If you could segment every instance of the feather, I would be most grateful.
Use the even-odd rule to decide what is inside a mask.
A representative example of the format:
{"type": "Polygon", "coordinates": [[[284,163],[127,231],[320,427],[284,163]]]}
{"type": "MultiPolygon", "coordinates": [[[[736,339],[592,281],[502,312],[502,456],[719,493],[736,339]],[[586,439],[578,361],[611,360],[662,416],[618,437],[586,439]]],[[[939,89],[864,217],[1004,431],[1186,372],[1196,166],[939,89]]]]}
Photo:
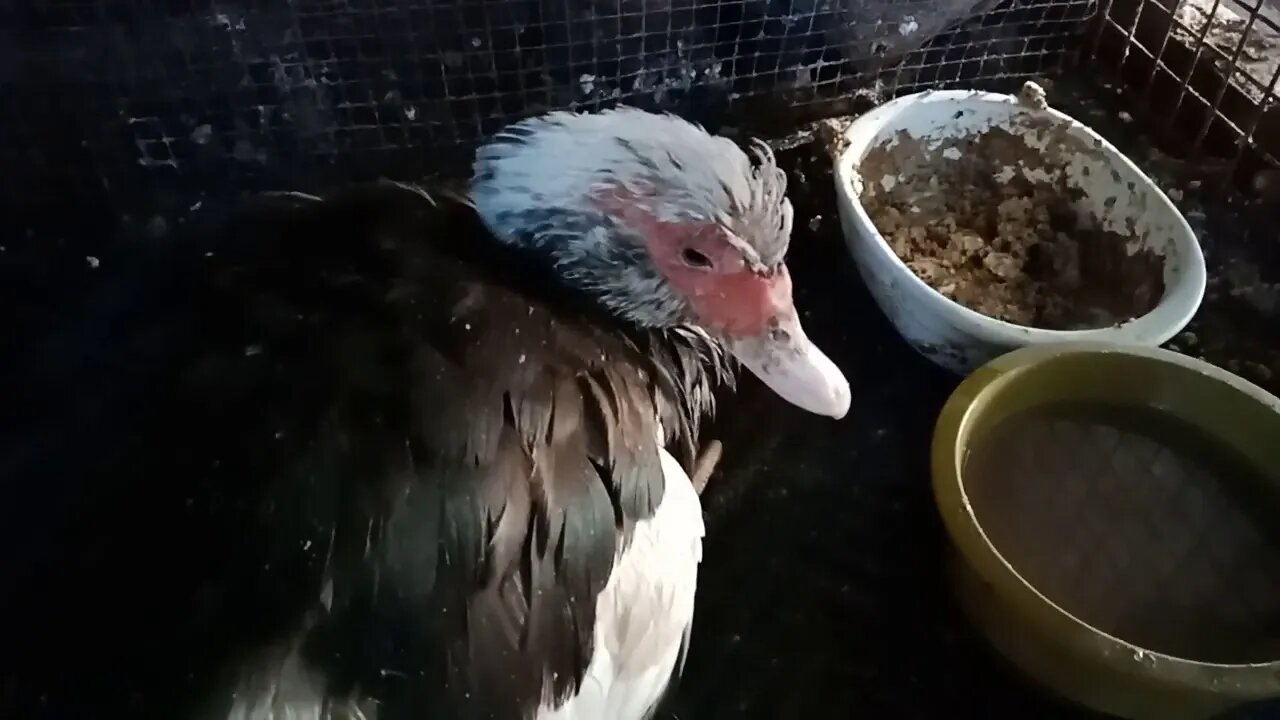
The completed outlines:
{"type": "MultiPolygon", "coordinates": [[[[103,383],[134,365],[150,369],[145,383],[129,381],[129,400],[80,407],[116,448],[76,467],[77,522],[66,529],[50,522],[57,550],[15,579],[2,609],[25,624],[6,626],[6,643],[23,664],[10,672],[27,699],[46,698],[42,713],[84,716],[117,710],[163,717],[226,716],[232,705],[269,704],[283,674],[322,681],[327,707],[376,708],[379,720],[413,717],[528,718],[546,694],[562,699],[577,692],[593,654],[596,602],[635,526],[653,515],[665,495],[659,431],[686,457],[697,444],[698,422],[727,373],[713,342],[697,332],[641,330],[586,308],[581,297],[533,272],[519,250],[494,241],[472,209],[443,194],[382,182],[322,198],[268,197],[180,249],[189,256],[170,277],[150,276],[117,347],[98,348],[114,366],[65,381],[103,383]],[[73,665],[58,649],[77,647],[73,665]]],[[[47,453],[39,473],[53,473],[77,459],[47,453]]]]}

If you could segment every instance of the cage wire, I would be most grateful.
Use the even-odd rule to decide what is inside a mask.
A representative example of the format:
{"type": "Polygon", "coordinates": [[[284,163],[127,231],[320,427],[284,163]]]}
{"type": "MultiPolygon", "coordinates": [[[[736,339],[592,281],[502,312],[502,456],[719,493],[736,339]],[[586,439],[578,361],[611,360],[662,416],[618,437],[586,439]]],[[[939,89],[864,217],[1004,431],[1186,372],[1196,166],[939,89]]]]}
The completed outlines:
{"type": "Polygon", "coordinates": [[[22,181],[4,200],[23,209],[92,205],[140,220],[151,213],[169,219],[217,196],[267,189],[313,190],[334,182],[383,176],[411,179],[446,167],[456,172],[476,141],[516,118],[551,109],[593,109],[620,103],[679,113],[714,128],[838,111],[854,97],[875,101],[913,89],[961,84],[985,86],[1042,72],[1056,63],[1094,9],[1094,0],[263,0],[248,3],[194,0],[0,0],[0,166],[22,181]]]}
{"type": "Polygon", "coordinates": [[[1229,172],[1245,168],[1238,176],[1256,179],[1260,170],[1280,168],[1280,118],[1276,118],[1277,85],[1280,80],[1280,4],[1272,0],[1102,0],[1099,17],[1082,48],[1081,59],[1121,85],[1129,105],[1140,111],[1148,129],[1167,138],[1176,138],[1184,156],[1229,172]]]}

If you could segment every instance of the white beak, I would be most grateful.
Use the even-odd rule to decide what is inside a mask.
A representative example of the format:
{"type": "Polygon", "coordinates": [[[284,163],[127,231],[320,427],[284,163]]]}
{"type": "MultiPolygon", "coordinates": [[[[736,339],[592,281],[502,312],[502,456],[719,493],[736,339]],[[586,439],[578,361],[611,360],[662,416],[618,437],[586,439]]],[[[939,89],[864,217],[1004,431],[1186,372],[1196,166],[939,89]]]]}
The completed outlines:
{"type": "Polygon", "coordinates": [[[847,415],[851,402],[851,391],[848,381],[836,365],[808,339],[794,310],[777,318],[774,327],[760,336],[726,339],[726,347],[743,365],[783,399],[809,412],[838,419],[847,415]]]}

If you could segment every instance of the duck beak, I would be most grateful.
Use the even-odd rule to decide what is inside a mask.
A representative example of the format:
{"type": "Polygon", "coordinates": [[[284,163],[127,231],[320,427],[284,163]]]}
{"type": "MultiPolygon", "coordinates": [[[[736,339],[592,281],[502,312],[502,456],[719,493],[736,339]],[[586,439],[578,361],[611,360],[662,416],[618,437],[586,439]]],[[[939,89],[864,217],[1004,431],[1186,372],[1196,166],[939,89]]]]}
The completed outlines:
{"type": "Polygon", "coordinates": [[[851,391],[848,381],[836,365],[807,338],[793,305],[789,303],[773,316],[766,331],[758,336],[725,338],[726,347],[743,365],[783,399],[809,412],[838,419],[847,415],[851,402],[851,391]]]}

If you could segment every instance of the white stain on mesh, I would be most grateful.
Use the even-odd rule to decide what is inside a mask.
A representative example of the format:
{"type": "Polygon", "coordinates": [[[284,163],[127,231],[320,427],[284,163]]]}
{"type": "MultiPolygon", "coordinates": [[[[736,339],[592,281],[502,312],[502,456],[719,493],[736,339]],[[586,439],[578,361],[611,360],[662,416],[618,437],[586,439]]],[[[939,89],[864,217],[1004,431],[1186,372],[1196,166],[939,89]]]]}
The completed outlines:
{"type": "Polygon", "coordinates": [[[125,121],[135,133],[134,141],[139,153],[138,164],[144,167],[158,167],[167,166],[177,168],[178,164],[171,144],[173,139],[168,136],[159,117],[128,117],[125,121]]]}
{"type": "MultiPolygon", "coordinates": [[[[334,150],[337,125],[327,79],[323,75],[327,70],[324,63],[314,68],[300,48],[293,52],[265,52],[258,42],[244,42],[251,32],[263,33],[267,28],[258,27],[252,14],[238,13],[228,8],[205,17],[208,26],[224,31],[227,35],[235,62],[244,66],[265,62],[270,64],[270,81],[280,92],[280,106],[273,108],[258,106],[259,117],[256,129],[237,119],[229,155],[240,162],[265,163],[269,158],[268,148],[264,143],[266,130],[283,122],[292,124],[297,133],[318,144],[321,151],[334,150]],[[253,32],[248,29],[248,24],[256,24],[253,32]]],[[[197,144],[206,144],[213,139],[212,129],[206,130],[207,124],[195,128],[191,138],[197,144]]],[[[284,32],[279,49],[284,49],[297,44],[296,29],[284,32]]],[[[248,84],[252,80],[246,75],[244,82],[248,84]]]]}
{"type": "MultiPolygon", "coordinates": [[[[177,138],[171,137],[160,117],[130,117],[125,120],[135,134],[134,140],[139,152],[137,163],[144,167],[170,167],[177,168],[179,164],[172,144],[177,138]]],[[[232,53],[237,60],[246,60],[241,39],[247,28],[245,17],[233,12],[217,12],[204,18],[208,26],[226,31],[230,40],[232,53]]],[[[214,132],[211,124],[206,123],[195,126],[190,132],[188,139],[196,145],[208,145],[213,139],[214,132]]],[[[232,156],[250,155],[255,159],[265,159],[265,152],[254,152],[253,148],[245,148],[238,141],[232,156]]]]}
{"type": "Polygon", "coordinates": [[[233,29],[242,31],[246,29],[245,22],[243,17],[232,17],[226,13],[218,12],[209,17],[209,24],[214,27],[220,27],[229,31],[233,29]]]}
{"type": "Polygon", "coordinates": [[[272,82],[282,93],[281,107],[282,117],[292,122],[300,134],[318,140],[323,149],[332,151],[336,124],[330,100],[329,81],[322,68],[320,83],[308,66],[292,57],[283,58],[273,55],[270,59],[272,63],[272,82]]]}
{"type": "Polygon", "coordinates": [[[919,24],[913,16],[909,15],[903,17],[903,21],[898,25],[898,32],[901,36],[906,37],[911,35],[919,29],[919,24]]]}
{"type": "Polygon", "coordinates": [[[658,106],[666,105],[695,88],[706,89],[717,87],[727,94],[729,90],[727,77],[722,74],[723,62],[715,57],[704,43],[699,43],[689,28],[679,29],[669,29],[666,48],[649,51],[630,44],[636,36],[629,35],[622,37],[623,43],[611,43],[608,48],[603,41],[597,40],[600,53],[607,56],[613,53],[626,57],[639,55],[640,66],[633,71],[624,73],[599,71],[583,73],[569,80],[571,90],[581,99],[602,100],[623,98],[628,99],[648,94],[658,106]]]}
{"type": "Polygon", "coordinates": [[[232,46],[233,54],[239,59],[242,55],[243,51],[240,34],[246,31],[245,17],[238,15],[234,15],[223,12],[218,12],[208,17],[208,22],[211,27],[219,28],[227,32],[232,46]]]}

